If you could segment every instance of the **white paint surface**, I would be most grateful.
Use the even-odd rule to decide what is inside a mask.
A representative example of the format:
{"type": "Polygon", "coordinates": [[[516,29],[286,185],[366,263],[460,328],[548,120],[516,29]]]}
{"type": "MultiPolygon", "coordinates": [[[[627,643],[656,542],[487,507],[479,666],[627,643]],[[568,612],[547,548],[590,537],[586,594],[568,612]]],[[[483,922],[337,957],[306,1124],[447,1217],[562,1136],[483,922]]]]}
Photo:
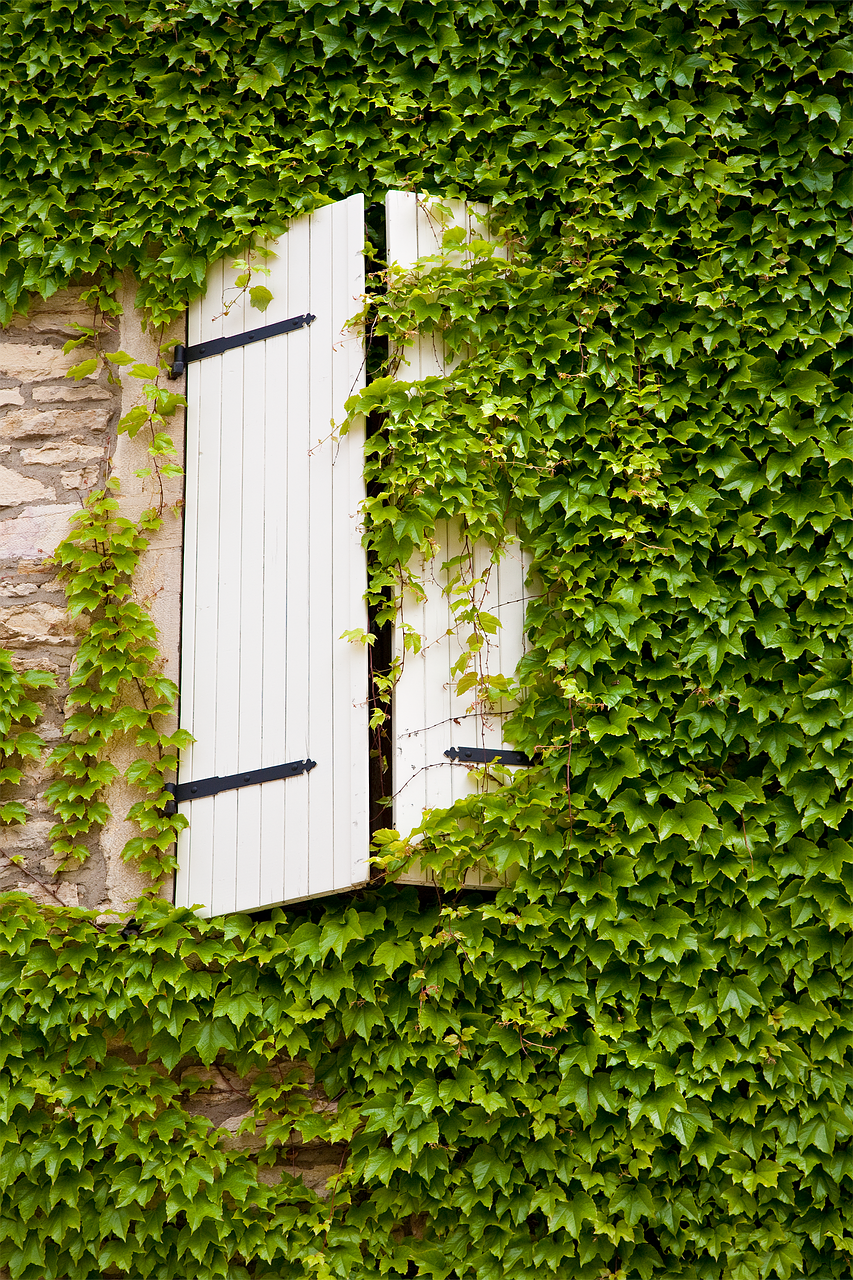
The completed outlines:
{"type": "Polygon", "coordinates": [[[213,914],[249,910],[348,889],[368,879],[368,799],[367,662],[365,649],[339,638],[348,630],[366,627],[366,564],[359,517],[363,488],[363,429],[358,425],[340,439],[331,424],[343,422],[345,400],[364,384],[362,338],[345,324],[362,306],[364,228],[363,198],[356,195],[296,221],[276,245],[267,284],[275,299],[262,315],[239,296],[229,264],[219,262],[210,271],[206,296],[190,311],[189,344],[242,332],[310,311],[316,318],[309,327],[189,364],[181,695],[181,722],[197,741],[184,755],[179,782],[185,782],[311,758],[317,766],[306,774],[229,791],[180,805],[191,825],[179,840],[176,902],[213,914]]]}

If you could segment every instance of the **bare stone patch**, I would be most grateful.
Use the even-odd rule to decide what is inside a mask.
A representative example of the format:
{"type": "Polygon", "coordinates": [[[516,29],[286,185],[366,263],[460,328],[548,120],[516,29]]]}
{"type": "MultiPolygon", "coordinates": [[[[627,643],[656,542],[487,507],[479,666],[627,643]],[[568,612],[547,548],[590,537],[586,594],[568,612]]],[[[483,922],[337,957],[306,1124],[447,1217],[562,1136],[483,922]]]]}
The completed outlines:
{"type": "Polygon", "coordinates": [[[111,393],[102,387],[86,385],[82,386],[75,386],[64,383],[54,387],[38,386],[33,389],[33,400],[38,403],[61,402],[70,402],[113,399],[111,393]]]}
{"type": "Polygon", "coordinates": [[[42,601],[34,601],[0,608],[0,638],[20,648],[41,644],[54,645],[66,643],[74,637],[74,623],[64,608],[42,601]]]}
{"type": "Polygon", "coordinates": [[[60,479],[64,488],[71,490],[92,490],[98,482],[99,474],[99,466],[89,466],[77,471],[61,473],[60,479]]]}
{"type": "Polygon", "coordinates": [[[51,442],[40,447],[21,450],[21,460],[26,465],[66,465],[70,463],[79,463],[103,456],[103,448],[99,446],[88,446],[73,441],[65,444],[51,442]]]}
{"type": "Polygon", "coordinates": [[[32,819],[24,825],[5,826],[0,828],[0,853],[9,855],[38,852],[48,847],[48,834],[53,824],[51,820],[32,819]]]}
{"type": "MultiPolygon", "coordinates": [[[[95,351],[84,348],[65,353],[58,347],[5,342],[0,344],[0,376],[25,381],[41,381],[63,377],[73,366],[95,357],[95,351]]],[[[97,378],[100,373],[97,369],[86,377],[97,378]]]]}
{"type": "Polygon", "coordinates": [[[7,413],[0,423],[0,438],[22,440],[54,435],[82,435],[88,432],[98,433],[107,429],[110,416],[109,410],[100,409],[80,410],[59,410],[49,411],[26,410],[7,413]]]}
{"type": "Polygon", "coordinates": [[[34,501],[45,501],[54,499],[56,495],[53,487],[43,485],[40,481],[34,478],[21,475],[7,467],[0,467],[0,506],[15,506],[34,501]]]}
{"type": "Polygon", "coordinates": [[[57,897],[65,906],[74,907],[79,907],[79,889],[77,884],[66,882],[57,883],[51,886],[52,894],[39,884],[25,878],[16,885],[17,890],[28,894],[34,901],[43,905],[56,905],[57,897]]]}
{"type": "Polygon", "coordinates": [[[59,544],[69,533],[69,517],[80,510],[79,502],[45,507],[27,507],[14,518],[0,521],[0,560],[33,560],[39,568],[43,560],[55,552],[59,544]]]}
{"type": "Polygon", "coordinates": [[[9,324],[10,329],[37,333],[54,332],[69,336],[80,336],[80,328],[99,329],[110,327],[109,319],[81,301],[82,288],[62,289],[47,299],[35,298],[30,304],[27,315],[15,315],[9,324]]]}
{"type": "Polygon", "coordinates": [[[0,406],[11,405],[24,405],[24,400],[19,389],[15,388],[0,388],[0,406]]]}

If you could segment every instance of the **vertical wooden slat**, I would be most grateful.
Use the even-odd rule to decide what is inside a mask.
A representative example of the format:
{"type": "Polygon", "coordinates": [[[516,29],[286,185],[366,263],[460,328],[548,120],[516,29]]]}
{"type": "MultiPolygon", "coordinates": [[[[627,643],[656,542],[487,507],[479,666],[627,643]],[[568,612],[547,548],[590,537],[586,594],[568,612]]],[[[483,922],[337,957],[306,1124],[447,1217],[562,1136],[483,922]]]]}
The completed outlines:
{"type": "MultiPolygon", "coordinates": [[[[264,607],[262,620],[265,717],[261,746],[263,767],[295,758],[286,751],[286,665],[282,643],[286,634],[288,597],[290,590],[287,561],[291,478],[288,451],[289,431],[267,431],[262,501],[264,512],[280,509],[280,519],[265,519],[263,537],[264,607]],[[279,590],[280,583],[288,583],[288,592],[279,590]]],[[[297,779],[267,783],[258,789],[261,808],[260,860],[257,902],[272,902],[284,897],[287,869],[282,867],[282,833],[287,831],[290,842],[298,838],[287,823],[293,816],[288,810],[288,786],[297,779]]],[[[292,377],[298,386],[293,360],[294,349],[306,359],[308,334],[297,330],[278,348],[278,358],[264,362],[267,405],[275,416],[289,403],[292,377]]],[[[299,313],[292,308],[294,291],[301,301],[308,295],[307,279],[294,281],[289,259],[292,240],[305,235],[305,228],[298,223],[276,247],[277,257],[267,260],[268,285],[275,299],[282,299],[287,316],[299,313]]],[[[290,801],[306,798],[306,788],[301,786],[296,797],[290,792],[290,801]]]]}
{"type": "MultiPolygon", "coordinates": [[[[333,568],[332,614],[333,671],[333,734],[337,762],[332,810],[333,827],[334,879],[337,884],[344,874],[366,880],[369,875],[367,848],[369,839],[367,798],[369,785],[367,721],[368,713],[367,691],[359,677],[365,663],[364,647],[347,642],[342,635],[353,628],[367,629],[367,612],[362,581],[347,570],[350,563],[363,557],[360,507],[364,497],[363,448],[340,450],[340,441],[334,441],[335,459],[332,469],[334,523],[332,556],[333,568]],[[356,864],[345,868],[343,862],[357,849],[364,850],[356,864]]],[[[333,391],[334,404],[344,402],[365,384],[365,354],[361,335],[345,327],[364,296],[364,215],[362,201],[348,201],[344,207],[346,216],[335,219],[333,251],[333,317],[338,334],[333,391]]],[[[359,422],[355,429],[358,436],[363,436],[364,424],[359,422]]]]}
{"type": "MultiPolygon", "coordinates": [[[[288,473],[286,500],[287,556],[286,635],[301,631],[303,643],[288,646],[286,669],[285,760],[304,758],[310,754],[307,733],[309,706],[309,555],[315,550],[308,545],[310,510],[308,503],[310,454],[308,423],[312,420],[309,386],[310,353],[315,336],[312,329],[289,335],[283,357],[288,363],[287,437],[288,473]],[[291,337],[302,340],[291,344],[291,337]]],[[[299,314],[307,305],[315,310],[322,300],[315,300],[312,287],[311,229],[309,220],[301,219],[293,225],[285,239],[288,264],[288,314],[299,314]]],[[[288,836],[297,847],[309,848],[309,791],[312,779],[308,775],[294,788],[286,781],[285,800],[288,836]]],[[[294,900],[309,896],[308,857],[285,860],[282,900],[294,900]]]]}
{"type": "MultiPolygon", "coordinates": [[[[181,657],[181,724],[193,726],[197,741],[184,753],[182,769],[187,777],[208,777],[216,772],[217,704],[211,694],[216,678],[218,631],[218,576],[215,559],[206,554],[206,540],[218,527],[221,451],[222,397],[221,377],[191,363],[187,373],[187,389],[186,506],[184,528],[183,615],[181,657]],[[197,645],[197,637],[206,637],[206,643],[197,645]]],[[[211,902],[213,891],[213,840],[215,797],[196,802],[193,813],[193,832],[183,831],[178,844],[179,872],[175,889],[179,894],[182,881],[193,885],[193,901],[211,902]]],[[[188,340],[192,345],[207,336],[223,336],[221,313],[225,280],[224,263],[212,266],[206,295],[189,310],[188,340]]]]}
{"type": "MultiPolygon", "coordinates": [[[[312,309],[316,312],[309,375],[310,419],[315,428],[310,441],[311,457],[308,494],[311,535],[308,594],[311,643],[309,650],[309,719],[312,731],[312,750],[330,755],[333,749],[332,714],[333,643],[331,610],[334,570],[332,559],[332,507],[331,478],[334,449],[329,438],[333,413],[332,371],[331,360],[314,358],[319,337],[322,351],[331,350],[340,333],[333,316],[333,220],[330,206],[315,212],[311,224],[311,257],[312,309]]],[[[332,808],[334,797],[332,780],[327,777],[322,787],[323,797],[317,796],[318,778],[310,777],[309,839],[315,855],[309,863],[308,894],[328,893],[333,889],[332,808]]]]}
{"type": "MultiPolygon", "coordinates": [[[[242,350],[241,390],[242,394],[242,434],[240,490],[240,600],[236,621],[240,654],[237,740],[241,768],[260,768],[263,762],[262,735],[257,730],[265,725],[264,707],[266,678],[262,622],[266,600],[264,546],[265,507],[257,500],[257,491],[267,470],[266,443],[269,434],[266,428],[268,409],[265,391],[266,354],[260,344],[242,350]],[[258,619],[261,625],[243,626],[241,619],[258,619]]],[[[234,882],[236,901],[259,902],[260,875],[262,787],[253,787],[236,792],[236,826],[234,882]]],[[[222,683],[227,688],[228,672],[223,672],[222,683]]]]}
{"type": "Polygon", "coordinates": [[[358,425],[344,439],[331,439],[332,425],[343,421],[345,400],[363,378],[361,339],[343,328],[359,307],[363,286],[363,199],[355,196],[294,223],[277,245],[268,283],[274,299],[263,316],[240,298],[224,316],[224,302],[237,297],[233,270],[219,263],[211,269],[207,296],[190,311],[190,342],[249,330],[309,310],[317,317],[311,327],[190,364],[181,721],[197,739],[182,763],[180,782],[312,757],[318,764],[311,773],[182,804],[191,826],[180,839],[176,900],[181,905],[200,904],[206,914],[253,909],[351,887],[367,879],[367,668],[365,651],[337,640],[342,631],[365,626],[366,567],[356,516],[363,496],[363,430],[358,425]]]}
{"type": "MultiPolygon", "coordinates": [[[[408,591],[404,594],[401,621],[413,627],[424,639],[421,653],[404,652],[402,627],[395,628],[395,653],[404,666],[394,692],[394,825],[405,834],[421,823],[424,809],[447,806],[471,792],[475,783],[466,767],[449,762],[443,753],[449,748],[469,746],[503,748],[502,715],[488,714],[473,704],[473,691],[460,697],[454,692],[457,678],[450,673],[462,650],[460,641],[471,629],[465,624],[456,630],[449,587],[460,567],[444,565],[462,554],[464,578],[483,576],[484,582],[474,588],[478,608],[496,615],[503,624],[496,636],[489,636],[482,665],[488,675],[512,675],[523,653],[527,559],[513,537],[496,561],[485,544],[471,546],[462,540],[458,522],[441,521],[436,528],[437,551],[433,559],[413,566],[425,600],[408,591]]],[[[408,269],[417,259],[440,251],[443,224],[427,202],[411,193],[391,192],[386,199],[388,260],[408,269]]],[[[397,378],[411,380],[447,373],[452,369],[440,339],[428,335],[417,339],[403,351],[397,378]]],[[[464,227],[469,235],[487,236],[485,207],[454,200],[444,203],[451,225],[464,227]]],[[[421,884],[429,880],[415,863],[402,879],[421,884]]],[[[467,884],[491,883],[476,872],[467,876],[467,884]]]]}

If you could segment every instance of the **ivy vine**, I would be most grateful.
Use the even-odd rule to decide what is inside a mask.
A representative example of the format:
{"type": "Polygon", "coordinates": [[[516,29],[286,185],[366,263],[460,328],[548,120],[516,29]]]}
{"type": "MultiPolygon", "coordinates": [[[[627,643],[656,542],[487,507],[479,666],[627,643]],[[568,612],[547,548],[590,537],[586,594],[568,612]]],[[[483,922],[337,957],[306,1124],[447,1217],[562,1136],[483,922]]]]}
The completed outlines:
{"type": "Polygon", "coordinates": [[[106,492],[92,493],[56,556],[65,585],[70,616],[89,615],[88,628],[76,656],[69,699],[72,710],[65,723],[66,739],[55,748],[48,760],[58,775],[44,792],[58,819],[50,834],[54,852],[62,858],[63,869],[90,856],[84,838],[111,816],[102,792],[120,773],[109,757],[111,747],[126,734],[147,753],[127,767],[125,778],[145,794],[127,814],[142,830],[125,845],[122,857],[134,859],[140,870],[158,882],[175,867],[174,844],[177,834],[186,824],[186,817],[164,811],[171,797],[164,787],[177,769],[177,750],[189,740],[185,731],[161,727],[176,713],[177,686],[162,675],[156,629],[145,607],[132,597],[133,574],[152,533],[160,527],[161,518],[153,508],[137,522],[118,516],[118,501],[106,492]]]}
{"type": "Polygon", "coordinates": [[[130,764],[123,775],[141,795],[126,815],[140,829],[121,852],[157,885],[176,867],[174,848],[177,833],[188,824],[185,817],[176,813],[166,786],[178,768],[178,750],[191,740],[187,732],[170,726],[177,709],[178,686],[163,675],[156,628],[144,604],[134,598],[133,583],[139,560],[162,525],[166,512],[164,480],[182,475],[173,439],[164,428],[187,400],[160,384],[168,369],[138,362],[127,351],[104,352],[98,330],[81,327],[80,336],[65,343],[66,352],[84,344],[95,347],[95,354],[69,370],[68,377],[79,380],[107,364],[112,382],[119,383],[118,368],[143,381],[143,400],[120,419],[117,430],[133,438],[146,428],[148,464],[137,471],[138,477],[155,479],[159,505],[144,512],[136,522],[119,515],[118,478],[108,477],[106,489],[90,493],[81,512],[72,517],[72,529],[53,557],[64,585],[69,616],[87,620],[85,634],[74,660],[64,738],[47,759],[56,776],[44,793],[58,819],[49,836],[61,870],[85,860],[91,853],[84,839],[106,823],[111,814],[102,792],[120,773],[109,757],[111,749],[127,734],[145,754],[130,764]]]}
{"type": "MultiPolygon", "coordinates": [[[[18,671],[8,651],[0,649],[0,787],[5,794],[0,800],[0,825],[5,826],[25,825],[29,816],[26,803],[15,796],[25,775],[26,761],[40,761],[46,748],[46,742],[33,727],[41,717],[41,708],[31,695],[31,691],[47,687],[55,687],[55,677],[50,673],[36,670],[18,671]]],[[[20,853],[9,853],[4,850],[2,856],[4,862],[23,870],[25,875],[39,884],[57,901],[55,890],[27,869],[24,856],[20,853]]]]}

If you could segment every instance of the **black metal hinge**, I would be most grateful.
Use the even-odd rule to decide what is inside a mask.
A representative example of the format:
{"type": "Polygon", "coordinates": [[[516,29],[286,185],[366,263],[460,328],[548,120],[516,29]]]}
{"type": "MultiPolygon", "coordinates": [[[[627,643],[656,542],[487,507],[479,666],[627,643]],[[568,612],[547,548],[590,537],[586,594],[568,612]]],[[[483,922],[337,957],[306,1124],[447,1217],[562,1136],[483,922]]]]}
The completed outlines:
{"type": "Polygon", "coordinates": [[[307,313],[240,334],[210,340],[188,347],[179,344],[175,346],[173,363],[168,376],[173,379],[182,375],[188,363],[192,362],[273,337],[298,330],[311,324],[316,317],[307,313]]]}
{"type": "Polygon", "coordinates": [[[443,754],[452,761],[458,761],[464,763],[497,763],[511,765],[531,766],[534,762],[522,752],[508,749],[458,748],[451,747],[443,754]]]}
{"type": "Polygon", "coordinates": [[[216,776],[188,783],[166,784],[165,789],[172,793],[175,804],[211,796],[225,791],[291,777],[310,771],[317,765],[315,761],[307,759],[226,776],[216,776]]]}

